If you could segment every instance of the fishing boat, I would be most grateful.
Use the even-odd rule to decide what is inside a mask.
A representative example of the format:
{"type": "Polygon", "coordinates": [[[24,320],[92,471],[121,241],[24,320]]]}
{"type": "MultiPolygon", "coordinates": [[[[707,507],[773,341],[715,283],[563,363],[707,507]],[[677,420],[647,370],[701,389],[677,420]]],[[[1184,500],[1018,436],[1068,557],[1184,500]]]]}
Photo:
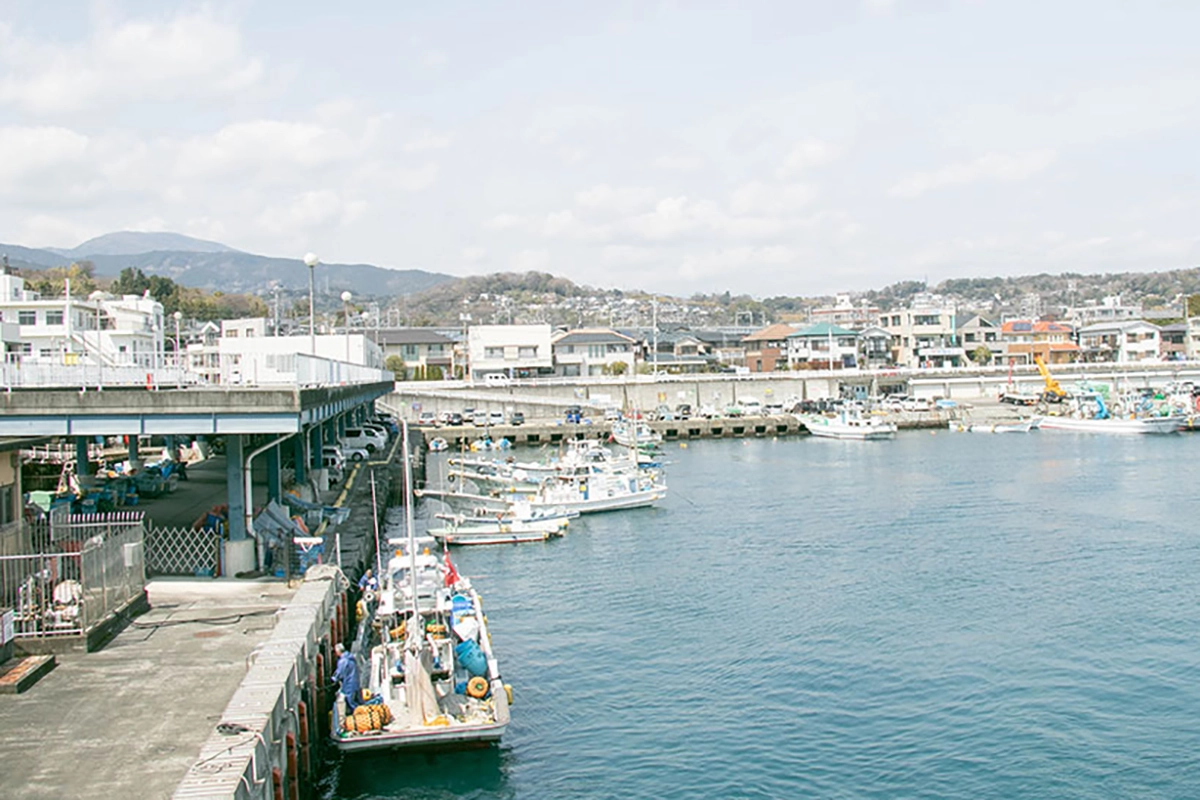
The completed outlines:
{"type": "Polygon", "coordinates": [[[430,452],[443,452],[449,450],[449,442],[443,437],[438,436],[431,439],[428,444],[428,448],[430,452]]]}
{"type": "MultiPolygon", "coordinates": [[[[510,720],[510,689],[502,682],[481,600],[468,578],[459,575],[447,555],[440,557],[430,550],[436,544],[431,537],[415,537],[410,503],[404,507],[402,527],[389,517],[388,533],[387,542],[391,551],[378,597],[369,606],[352,651],[365,667],[360,673],[367,698],[351,713],[342,697],[335,705],[329,733],[337,750],[352,751],[491,743],[500,740],[510,720]]],[[[405,470],[406,489],[411,490],[411,475],[405,470]]],[[[407,425],[403,427],[407,449],[407,425]]]]}
{"type": "Polygon", "coordinates": [[[1024,420],[1009,422],[997,422],[993,423],[975,422],[967,420],[949,420],[948,429],[952,432],[993,433],[1028,433],[1035,428],[1036,418],[1031,418],[1024,420]]]}
{"type": "Polygon", "coordinates": [[[815,415],[796,415],[812,435],[823,438],[850,440],[881,440],[894,438],[897,432],[897,424],[874,417],[865,417],[859,414],[844,410],[834,417],[815,415]]]}
{"type": "Polygon", "coordinates": [[[611,431],[611,437],[614,442],[625,447],[646,449],[655,447],[663,442],[663,437],[643,421],[624,419],[619,419],[612,422],[611,431]]]}
{"type": "Polygon", "coordinates": [[[484,545],[540,542],[563,536],[569,523],[566,517],[527,520],[503,517],[490,519],[486,517],[461,514],[436,514],[435,518],[442,521],[442,525],[428,528],[426,534],[447,545],[484,545]]]}
{"type": "Polygon", "coordinates": [[[1038,418],[1037,427],[1042,430],[1119,435],[1164,434],[1174,433],[1187,425],[1187,414],[1175,413],[1170,406],[1155,407],[1142,405],[1128,400],[1114,404],[1119,413],[1113,414],[1102,394],[1096,391],[1082,391],[1071,396],[1064,406],[1064,414],[1048,415],[1038,418]]]}
{"type": "Polygon", "coordinates": [[[558,475],[545,480],[537,493],[529,497],[528,503],[535,509],[556,508],[581,514],[651,506],[666,497],[667,486],[661,472],[636,469],[629,470],[598,471],[558,475]]]}

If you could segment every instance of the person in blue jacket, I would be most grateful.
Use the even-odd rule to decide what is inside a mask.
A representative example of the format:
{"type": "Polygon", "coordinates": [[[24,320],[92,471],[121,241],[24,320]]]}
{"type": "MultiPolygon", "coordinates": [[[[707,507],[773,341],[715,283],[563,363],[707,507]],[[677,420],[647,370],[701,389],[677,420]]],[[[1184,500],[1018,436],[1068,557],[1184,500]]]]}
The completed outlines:
{"type": "Polygon", "coordinates": [[[335,653],[338,657],[336,668],[331,680],[340,684],[341,692],[346,697],[347,713],[352,712],[360,703],[360,696],[357,663],[353,655],[345,649],[344,644],[338,643],[335,647],[335,653]]]}

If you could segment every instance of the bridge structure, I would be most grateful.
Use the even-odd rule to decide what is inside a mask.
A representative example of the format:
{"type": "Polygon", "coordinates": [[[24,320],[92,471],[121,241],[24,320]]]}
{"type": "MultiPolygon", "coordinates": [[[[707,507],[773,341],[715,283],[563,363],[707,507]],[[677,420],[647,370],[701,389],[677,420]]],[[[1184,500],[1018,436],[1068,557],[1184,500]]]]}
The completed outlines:
{"type": "Polygon", "coordinates": [[[45,387],[0,391],[0,438],[14,439],[60,437],[75,441],[78,474],[86,475],[89,443],[97,437],[127,437],[129,461],[139,463],[139,436],[157,436],[190,440],[220,436],[225,441],[230,543],[247,540],[248,477],[253,459],[262,454],[267,466],[268,498],[277,499],[282,495],[281,469],[286,447],[290,449],[297,482],[307,481],[309,471],[321,467],[323,443],[334,441],[347,428],[366,420],[375,400],[392,392],[392,381],[364,380],[353,384],[307,386],[295,385],[164,388],[123,386],[95,389],[45,387]]]}

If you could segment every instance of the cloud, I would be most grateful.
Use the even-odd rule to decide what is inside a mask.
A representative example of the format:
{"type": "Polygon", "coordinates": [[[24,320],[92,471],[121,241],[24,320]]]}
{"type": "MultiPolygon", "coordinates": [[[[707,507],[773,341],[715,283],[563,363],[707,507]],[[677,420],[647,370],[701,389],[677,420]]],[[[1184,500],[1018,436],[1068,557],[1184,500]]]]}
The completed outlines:
{"type": "Polygon", "coordinates": [[[867,13],[873,16],[886,16],[891,14],[894,10],[897,4],[897,0],[862,0],[862,6],[867,13]]]}
{"type": "Polygon", "coordinates": [[[470,263],[476,263],[485,260],[487,256],[487,251],[484,247],[464,247],[460,252],[460,256],[463,261],[470,263]]]}
{"type": "Polygon", "coordinates": [[[366,203],[358,200],[346,200],[337,192],[330,190],[315,190],[298,194],[281,203],[273,204],[265,209],[257,216],[255,223],[270,233],[300,241],[309,236],[314,229],[343,227],[353,222],[366,209],[366,203]]]}
{"type": "Polygon", "coordinates": [[[719,249],[685,256],[678,269],[679,276],[688,280],[705,279],[715,277],[744,275],[749,270],[771,268],[792,264],[797,256],[793,249],[783,246],[767,246],[763,247],[738,247],[719,249]]]}
{"type": "Polygon", "coordinates": [[[704,169],[705,161],[697,155],[680,152],[661,155],[652,159],[651,166],[656,169],[669,172],[684,173],[694,173],[704,169]]]}
{"type": "Polygon", "coordinates": [[[525,226],[525,220],[521,216],[509,213],[501,213],[492,217],[484,223],[487,228],[494,230],[509,230],[525,226]]]}
{"type": "Polygon", "coordinates": [[[1013,155],[990,153],[968,162],[951,163],[932,171],[912,173],[894,185],[889,192],[893,197],[915,198],[937,189],[968,185],[981,182],[1016,182],[1025,181],[1048,168],[1056,160],[1053,151],[1037,151],[1028,153],[1013,155]]]}
{"type": "Polygon", "coordinates": [[[810,205],[817,195],[817,189],[811,185],[794,183],[781,185],[776,185],[755,181],[740,185],[733,193],[730,204],[730,209],[733,214],[742,215],[765,214],[774,215],[795,213],[810,205]]]}
{"type": "Polygon", "coordinates": [[[440,150],[449,147],[452,141],[451,134],[439,134],[426,130],[418,133],[403,144],[402,150],[407,153],[423,152],[433,150],[440,150]]]}
{"type": "Polygon", "coordinates": [[[629,214],[650,207],[654,202],[655,194],[651,188],[636,186],[628,186],[614,187],[607,184],[601,184],[576,193],[576,204],[585,209],[602,212],[614,212],[620,214],[629,214]]]}
{"type": "Polygon", "coordinates": [[[796,143],[784,158],[780,169],[782,175],[794,175],[832,162],[840,156],[840,150],[831,144],[815,138],[809,138],[796,143]]]}
{"type": "Polygon", "coordinates": [[[261,61],[244,54],[238,28],[216,21],[208,11],[203,10],[180,14],[165,20],[139,20],[116,23],[98,19],[87,41],[66,43],[50,40],[33,40],[14,35],[10,26],[0,27],[0,58],[5,74],[0,80],[0,101],[40,114],[54,114],[109,107],[122,102],[152,103],[169,100],[225,97],[257,85],[264,74],[261,61]]]}
{"type": "Polygon", "coordinates": [[[524,249],[517,253],[512,260],[512,264],[515,269],[522,272],[533,271],[540,271],[545,270],[549,263],[549,255],[547,251],[543,249],[524,249]]]}

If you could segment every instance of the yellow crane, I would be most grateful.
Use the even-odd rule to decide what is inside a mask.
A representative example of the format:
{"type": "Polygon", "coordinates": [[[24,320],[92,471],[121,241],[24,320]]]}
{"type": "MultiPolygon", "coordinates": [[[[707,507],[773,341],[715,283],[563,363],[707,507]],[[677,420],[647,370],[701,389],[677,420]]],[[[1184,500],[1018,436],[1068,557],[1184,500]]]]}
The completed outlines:
{"type": "Polygon", "coordinates": [[[1045,383],[1046,389],[1043,396],[1047,401],[1058,402],[1067,397],[1067,393],[1051,374],[1042,357],[1037,354],[1033,354],[1034,361],[1045,383]]]}

